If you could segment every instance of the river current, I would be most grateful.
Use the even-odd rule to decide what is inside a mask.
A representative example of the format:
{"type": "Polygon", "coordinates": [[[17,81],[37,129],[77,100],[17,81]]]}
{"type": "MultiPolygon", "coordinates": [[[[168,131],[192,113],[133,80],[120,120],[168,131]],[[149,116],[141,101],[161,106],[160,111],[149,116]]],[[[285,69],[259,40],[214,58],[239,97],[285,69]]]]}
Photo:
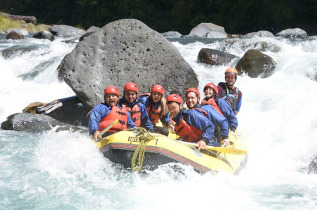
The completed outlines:
{"type": "MultiPolygon", "coordinates": [[[[65,131],[60,132],[50,131],[39,134],[0,130],[0,209],[202,209],[317,209],[317,175],[308,173],[308,165],[317,153],[317,83],[314,78],[317,73],[317,36],[301,40],[293,40],[277,38],[264,38],[213,40],[202,40],[174,39],[170,40],[178,49],[186,61],[191,65],[198,77],[200,92],[206,83],[212,82],[217,84],[224,80],[224,70],[234,63],[223,66],[210,66],[197,63],[197,56],[200,48],[209,48],[221,50],[241,57],[248,49],[259,48],[266,42],[265,54],[270,55],[278,64],[272,76],[268,78],[251,78],[246,75],[239,76],[236,85],[243,93],[242,109],[238,116],[240,137],[247,145],[249,154],[246,166],[237,176],[221,173],[214,175],[208,173],[203,175],[196,173],[191,167],[178,164],[165,165],[146,174],[131,172],[111,163],[98,150],[87,134],[65,131]]],[[[0,50],[9,52],[6,56],[0,54],[0,123],[13,113],[19,112],[30,103],[37,101],[47,103],[56,99],[74,95],[73,91],[63,82],[58,82],[56,69],[65,55],[72,51],[77,43],[66,43],[61,38],[51,42],[46,40],[26,39],[14,41],[0,40],[0,50]]]]}

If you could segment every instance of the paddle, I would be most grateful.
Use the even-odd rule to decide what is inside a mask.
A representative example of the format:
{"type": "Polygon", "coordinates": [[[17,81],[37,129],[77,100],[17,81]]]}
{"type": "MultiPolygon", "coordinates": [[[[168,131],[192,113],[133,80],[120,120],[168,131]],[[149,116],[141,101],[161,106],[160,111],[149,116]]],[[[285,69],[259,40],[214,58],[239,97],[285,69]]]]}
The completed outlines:
{"type": "Polygon", "coordinates": [[[115,121],[105,128],[102,132],[98,134],[98,137],[101,138],[104,133],[105,133],[116,124],[119,120],[117,118],[115,121]]]}
{"type": "MultiPolygon", "coordinates": [[[[224,147],[220,147],[206,146],[207,151],[208,150],[212,150],[223,153],[228,153],[240,155],[246,155],[247,153],[247,151],[234,148],[224,147]]],[[[195,143],[186,142],[182,141],[177,141],[183,144],[185,144],[189,146],[199,147],[199,145],[195,143]]]]}

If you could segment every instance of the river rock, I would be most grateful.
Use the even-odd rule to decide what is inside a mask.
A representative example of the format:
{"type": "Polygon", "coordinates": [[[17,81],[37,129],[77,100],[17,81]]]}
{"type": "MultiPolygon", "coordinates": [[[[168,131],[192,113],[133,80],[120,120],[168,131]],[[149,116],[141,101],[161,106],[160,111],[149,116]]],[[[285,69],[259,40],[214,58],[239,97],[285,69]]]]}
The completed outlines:
{"type": "Polygon", "coordinates": [[[21,36],[21,34],[14,31],[11,32],[10,32],[6,35],[6,39],[10,39],[14,40],[23,39],[24,38],[22,34],[21,36]]]}
{"type": "Polygon", "coordinates": [[[242,36],[242,38],[247,38],[262,37],[269,37],[273,38],[275,37],[271,32],[267,31],[265,31],[261,30],[261,31],[249,33],[245,35],[242,36]]]}
{"type": "Polygon", "coordinates": [[[303,30],[299,28],[296,28],[292,29],[287,29],[280,32],[275,35],[277,36],[281,36],[287,38],[305,38],[307,37],[307,33],[303,30]]]}
{"type": "Polygon", "coordinates": [[[86,33],[84,30],[76,28],[71,26],[65,25],[54,25],[50,28],[50,32],[55,36],[66,37],[79,37],[86,33]]]}
{"type": "Polygon", "coordinates": [[[269,56],[268,56],[257,50],[248,50],[244,55],[238,62],[235,68],[239,71],[240,74],[245,73],[252,78],[256,78],[256,77],[260,76],[263,78],[269,77],[274,69],[276,65],[275,61],[269,56]]]}
{"type": "Polygon", "coordinates": [[[29,131],[27,132],[39,132],[52,129],[52,127],[59,126],[64,126],[66,125],[56,120],[49,116],[37,114],[23,113],[17,113],[12,115],[11,115],[1,124],[1,128],[4,130],[29,131]]]}
{"type": "Polygon", "coordinates": [[[217,24],[209,23],[200,23],[200,24],[193,28],[189,34],[190,35],[192,35],[200,37],[206,37],[206,35],[207,33],[212,31],[214,32],[218,32],[223,34],[227,37],[228,34],[225,31],[224,27],[216,25],[217,24]]]}
{"type": "Polygon", "coordinates": [[[27,23],[30,23],[37,24],[37,20],[36,17],[32,16],[27,16],[13,15],[5,13],[0,13],[0,15],[2,15],[9,18],[16,20],[21,20],[27,23]]]}
{"type": "Polygon", "coordinates": [[[255,42],[251,42],[253,43],[248,42],[243,45],[242,48],[243,50],[254,49],[259,51],[264,52],[268,51],[276,53],[280,52],[281,48],[281,47],[273,43],[268,42],[264,41],[259,41],[255,42]]]}
{"type": "Polygon", "coordinates": [[[7,59],[15,55],[20,55],[24,53],[30,52],[38,49],[42,47],[48,47],[38,44],[34,44],[32,45],[15,45],[11,47],[5,49],[1,51],[2,56],[7,59]]]}
{"type": "Polygon", "coordinates": [[[33,36],[33,38],[42,39],[47,39],[51,41],[55,40],[54,39],[54,37],[52,33],[48,31],[42,31],[35,33],[33,36]]]}
{"type": "Polygon", "coordinates": [[[124,19],[107,24],[98,31],[81,41],[72,52],[65,57],[58,68],[59,74],[59,78],[64,80],[72,89],[80,99],[87,107],[91,108],[103,101],[104,89],[110,85],[116,85],[122,92],[124,85],[128,82],[135,82],[139,87],[140,92],[148,92],[153,84],[162,84],[165,88],[167,96],[171,91],[176,91],[183,95],[188,87],[198,87],[198,80],[193,70],[180,54],[177,48],[163,37],[160,33],[156,32],[140,21],[133,19],[124,19]]]}
{"type": "Polygon", "coordinates": [[[309,166],[309,170],[308,168],[309,173],[312,173],[317,174],[317,157],[316,157],[310,162],[309,166]]]}
{"type": "Polygon", "coordinates": [[[228,63],[234,59],[238,58],[240,58],[234,55],[217,50],[205,48],[202,48],[199,52],[197,60],[197,62],[202,63],[210,64],[211,65],[215,65],[219,66],[220,65],[224,65],[228,63]]]}
{"type": "Polygon", "coordinates": [[[163,36],[167,38],[181,38],[182,36],[182,34],[176,31],[170,31],[162,33],[163,36]]]}

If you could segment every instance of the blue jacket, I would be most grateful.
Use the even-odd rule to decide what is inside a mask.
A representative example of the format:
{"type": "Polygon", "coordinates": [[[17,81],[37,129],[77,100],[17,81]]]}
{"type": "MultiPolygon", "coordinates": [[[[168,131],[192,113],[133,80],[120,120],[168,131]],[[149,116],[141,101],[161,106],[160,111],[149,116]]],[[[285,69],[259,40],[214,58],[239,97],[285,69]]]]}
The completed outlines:
{"type": "Polygon", "coordinates": [[[229,134],[229,127],[228,120],[223,116],[216,110],[210,105],[206,104],[201,106],[202,105],[197,104],[195,108],[200,108],[208,113],[208,119],[214,124],[216,128],[219,127],[220,127],[221,131],[220,134],[223,139],[227,139],[229,134]]]}
{"type": "MultiPolygon", "coordinates": [[[[99,125],[102,119],[107,116],[110,112],[112,107],[102,103],[94,107],[90,114],[88,126],[89,126],[89,133],[92,135],[97,131],[99,130],[99,125]]],[[[135,125],[131,118],[129,112],[128,115],[127,128],[131,128],[135,127],[135,125]]],[[[122,108],[122,106],[117,103],[116,107],[122,108]]]]}
{"type": "Polygon", "coordinates": [[[135,102],[129,103],[123,98],[122,97],[119,101],[120,104],[124,104],[128,107],[132,108],[134,105],[138,103],[141,113],[141,127],[143,127],[150,131],[154,131],[154,128],[152,123],[151,122],[147,113],[147,111],[143,103],[136,101],[138,100],[133,101],[135,102]]]}
{"type": "MultiPolygon", "coordinates": [[[[241,107],[242,101],[242,92],[236,87],[235,87],[231,90],[232,89],[228,89],[229,93],[235,93],[237,90],[238,94],[238,98],[237,103],[235,109],[239,112],[241,107]]],[[[218,87],[218,92],[217,97],[219,98],[223,98],[227,93],[227,88],[225,87],[227,87],[225,82],[220,82],[217,87],[218,87]]]]}
{"type": "Polygon", "coordinates": [[[189,110],[181,109],[181,110],[178,114],[173,120],[176,124],[179,124],[182,118],[190,125],[191,125],[197,128],[203,132],[202,136],[202,140],[206,142],[207,145],[218,146],[219,146],[217,142],[213,140],[215,127],[214,125],[201,111],[197,110],[189,110]]]}
{"type": "MultiPolygon", "coordinates": [[[[238,121],[236,116],[234,112],[230,106],[225,100],[221,98],[217,98],[216,100],[219,108],[227,120],[228,120],[230,129],[233,131],[235,131],[237,129],[238,125],[238,121]]],[[[241,102],[241,100],[239,101],[241,102]]],[[[241,107],[241,103],[240,104],[241,107]]]]}
{"type": "MultiPolygon", "coordinates": [[[[152,104],[157,110],[161,105],[161,103],[160,102],[156,103],[154,103],[154,101],[149,97],[145,95],[144,96],[140,96],[137,100],[145,105],[146,109],[147,108],[152,104]]],[[[168,111],[167,114],[161,116],[160,120],[162,123],[163,124],[167,126],[170,125],[170,116],[168,111]]]]}

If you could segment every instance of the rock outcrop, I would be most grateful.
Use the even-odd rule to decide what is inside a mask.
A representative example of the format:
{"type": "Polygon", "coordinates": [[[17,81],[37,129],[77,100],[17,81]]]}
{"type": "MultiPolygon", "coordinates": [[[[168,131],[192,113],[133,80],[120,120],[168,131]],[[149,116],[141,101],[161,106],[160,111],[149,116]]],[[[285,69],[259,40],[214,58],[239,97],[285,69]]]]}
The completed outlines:
{"type": "Polygon", "coordinates": [[[103,92],[106,87],[113,84],[123,91],[123,86],[128,82],[134,82],[139,85],[140,92],[148,92],[153,84],[162,84],[165,88],[167,94],[176,91],[183,95],[188,87],[198,87],[198,80],[193,70],[180,54],[176,47],[168,41],[159,33],[153,30],[140,21],[133,19],[123,19],[108,24],[79,43],[73,51],[65,57],[58,68],[59,74],[59,78],[65,81],[72,89],[83,103],[89,108],[93,107],[103,101],[103,92]]]}
{"type": "MultiPolygon", "coordinates": [[[[225,31],[224,27],[216,25],[217,24],[209,23],[200,23],[200,24],[193,28],[189,34],[189,35],[201,37],[206,37],[207,35],[207,33],[213,32],[217,32],[223,34],[226,38],[228,35],[225,31]]],[[[209,35],[210,37],[212,36],[210,35],[209,35]]],[[[218,35],[219,37],[219,34],[218,35]]]]}
{"type": "Polygon", "coordinates": [[[305,38],[307,37],[307,33],[303,30],[299,28],[295,28],[293,29],[286,29],[276,34],[276,36],[281,36],[287,38],[305,38]]]}

